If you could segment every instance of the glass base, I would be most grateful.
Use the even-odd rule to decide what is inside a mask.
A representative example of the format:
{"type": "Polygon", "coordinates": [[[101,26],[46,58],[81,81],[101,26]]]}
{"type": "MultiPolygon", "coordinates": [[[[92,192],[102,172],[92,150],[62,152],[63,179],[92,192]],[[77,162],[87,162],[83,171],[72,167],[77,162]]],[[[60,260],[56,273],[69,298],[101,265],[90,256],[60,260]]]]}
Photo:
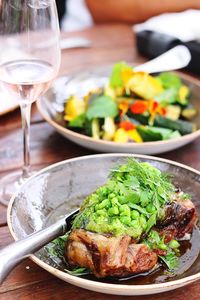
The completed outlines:
{"type": "Polygon", "coordinates": [[[22,169],[21,171],[17,171],[10,174],[0,179],[0,203],[4,205],[4,206],[8,206],[8,204],[13,194],[17,191],[24,181],[24,180],[22,177],[22,169]]]}

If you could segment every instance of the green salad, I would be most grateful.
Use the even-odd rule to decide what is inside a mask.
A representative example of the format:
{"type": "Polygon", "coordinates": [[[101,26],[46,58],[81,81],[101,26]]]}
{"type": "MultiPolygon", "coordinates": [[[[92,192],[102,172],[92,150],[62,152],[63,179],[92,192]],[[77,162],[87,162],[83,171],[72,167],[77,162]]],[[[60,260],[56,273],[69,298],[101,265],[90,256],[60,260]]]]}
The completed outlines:
{"type": "Polygon", "coordinates": [[[183,135],[189,134],[196,130],[195,124],[191,121],[197,113],[196,109],[192,105],[189,100],[190,96],[190,90],[182,81],[180,77],[174,73],[163,73],[154,77],[144,72],[135,72],[133,68],[124,62],[119,62],[114,65],[107,84],[90,91],[82,98],[79,98],[75,95],[71,95],[66,101],[62,118],[65,127],[98,140],[111,141],[121,143],[132,142],[139,143],[151,141],[167,140],[179,137],[183,135]]]}

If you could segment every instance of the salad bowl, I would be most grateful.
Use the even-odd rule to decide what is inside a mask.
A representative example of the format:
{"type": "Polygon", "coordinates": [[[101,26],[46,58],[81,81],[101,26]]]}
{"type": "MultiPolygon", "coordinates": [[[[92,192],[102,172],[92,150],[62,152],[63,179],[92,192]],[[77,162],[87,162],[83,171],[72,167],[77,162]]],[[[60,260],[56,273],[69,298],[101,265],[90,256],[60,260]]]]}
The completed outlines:
{"type": "Polygon", "coordinates": [[[43,117],[55,130],[68,139],[81,146],[100,152],[120,152],[127,153],[150,154],[154,154],[161,153],[176,149],[193,141],[200,135],[200,117],[199,119],[200,108],[199,104],[200,98],[200,86],[198,81],[189,76],[181,74],[178,74],[182,81],[189,89],[191,93],[190,102],[193,105],[197,112],[197,116],[193,120],[197,130],[188,134],[182,136],[178,136],[171,139],[155,141],[147,141],[142,143],[128,142],[116,142],[100,139],[96,139],[68,128],[63,124],[62,115],[64,108],[64,104],[67,98],[71,95],[75,95],[80,98],[87,94],[91,90],[100,87],[105,86],[111,73],[112,66],[105,66],[74,74],[69,77],[65,76],[58,78],[51,89],[47,92],[46,96],[41,99],[37,102],[38,108],[43,117]]]}
{"type": "MultiPolygon", "coordinates": [[[[134,157],[140,161],[149,163],[163,172],[169,172],[173,177],[173,183],[180,188],[186,193],[190,194],[198,212],[200,215],[200,205],[199,201],[200,187],[200,173],[196,170],[178,163],[159,158],[141,155],[123,154],[100,154],[89,156],[81,157],[68,160],[57,163],[46,168],[37,173],[25,182],[11,199],[8,209],[8,222],[11,233],[15,240],[19,240],[36,231],[48,226],[80,206],[83,199],[97,188],[106,182],[109,171],[117,164],[122,163],[129,157],[134,157]]],[[[155,277],[149,281],[148,276],[146,281],[138,281],[134,279],[114,282],[101,280],[95,278],[80,276],[75,276],[66,271],[66,267],[61,261],[56,259],[44,248],[29,256],[35,263],[55,276],[71,284],[90,290],[103,293],[119,295],[145,295],[159,293],[175,289],[193,282],[200,279],[200,259],[199,252],[200,248],[199,239],[197,239],[197,243],[193,245],[189,256],[192,262],[188,268],[180,269],[176,275],[164,280],[162,275],[155,277]]]]}

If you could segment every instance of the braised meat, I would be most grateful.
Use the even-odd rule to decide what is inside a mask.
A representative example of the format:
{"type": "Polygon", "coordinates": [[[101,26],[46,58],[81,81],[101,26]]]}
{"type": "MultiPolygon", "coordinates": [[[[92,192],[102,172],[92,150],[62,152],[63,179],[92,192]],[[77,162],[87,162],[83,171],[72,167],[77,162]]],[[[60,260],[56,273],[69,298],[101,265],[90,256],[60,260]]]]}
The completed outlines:
{"type": "Polygon", "coordinates": [[[129,235],[117,237],[95,233],[94,233],[81,229],[71,231],[66,247],[66,257],[70,265],[84,267],[89,269],[98,277],[117,276],[122,277],[151,270],[157,264],[157,255],[153,252],[144,244],[135,244],[129,235]]]}
{"type": "Polygon", "coordinates": [[[197,213],[194,205],[191,200],[187,199],[188,200],[183,200],[178,197],[177,197],[176,201],[171,203],[170,205],[166,206],[165,212],[165,216],[164,220],[161,221],[163,222],[157,222],[156,226],[159,230],[162,236],[164,234],[168,242],[170,240],[175,238],[180,239],[184,237],[186,233],[191,233],[192,230],[197,220],[197,213]]]}
{"type": "MultiPolygon", "coordinates": [[[[110,235],[94,233],[83,229],[74,229],[70,234],[67,242],[65,255],[67,260],[71,266],[80,266],[89,269],[98,277],[104,277],[111,276],[122,277],[138,273],[146,272],[152,269],[156,265],[159,253],[156,250],[152,251],[144,244],[136,244],[133,238],[127,235],[117,237],[110,235]]],[[[156,228],[161,236],[165,236],[166,243],[174,239],[182,239],[186,234],[191,232],[193,227],[197,220],[197,214],[194,204],[189,200],[182,200],[177,197],[177,201],[172,202],[170,205],[166,206],[164,220],[158,221],[156,228]]]]}
{"type": "Polygon", "coordinates": [[[169,270],[175,270],[178,266],[181,243],[178,242],[183,239],[190,238],[190,234],[197,220],[197,213],[194,205],[190,199],[189,195],[180,190],[177,190],[170,180],[169,174],[162,173],[161,171],[145,162],[140,162],[134,159],[130,158],[125,165],[116,166],[111,172],[108,181],[85,199],[81,207],[72,224],[72,229],[70,233],[66,244],[65,255],[69,264],[73,267],[84,267],[91,270],[94,275],[98,277],[105,277],[109,276],[124,277],[135,274],[149,271],[156,265],[157,261],[164,263],[169,270]]]}

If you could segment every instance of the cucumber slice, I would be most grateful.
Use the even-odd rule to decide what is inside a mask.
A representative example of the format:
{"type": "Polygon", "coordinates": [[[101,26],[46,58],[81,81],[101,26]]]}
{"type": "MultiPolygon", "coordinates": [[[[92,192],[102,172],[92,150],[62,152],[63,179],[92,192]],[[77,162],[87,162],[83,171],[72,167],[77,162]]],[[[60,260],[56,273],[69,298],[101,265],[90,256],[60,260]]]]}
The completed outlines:
{"type": "MultiPolygon", "coordinates": [[[[171,120],[171,119],[160,116],[156,116],[153,126],[161,127],[162,128],[166,128],[170,129],[174,131],[179,131],[180,134],[183,135],[189,134],[195,131],[196,129],[196,125],[193,123],[188,121],[178,120],[171,120]]],[[[149,116],[142,115],[138,114],[134,114],[130,112],[129,111],[128,115],[133,118],[137,120],[142,124],[144,125],[148,125],[149,117],[149,116]]]]}

